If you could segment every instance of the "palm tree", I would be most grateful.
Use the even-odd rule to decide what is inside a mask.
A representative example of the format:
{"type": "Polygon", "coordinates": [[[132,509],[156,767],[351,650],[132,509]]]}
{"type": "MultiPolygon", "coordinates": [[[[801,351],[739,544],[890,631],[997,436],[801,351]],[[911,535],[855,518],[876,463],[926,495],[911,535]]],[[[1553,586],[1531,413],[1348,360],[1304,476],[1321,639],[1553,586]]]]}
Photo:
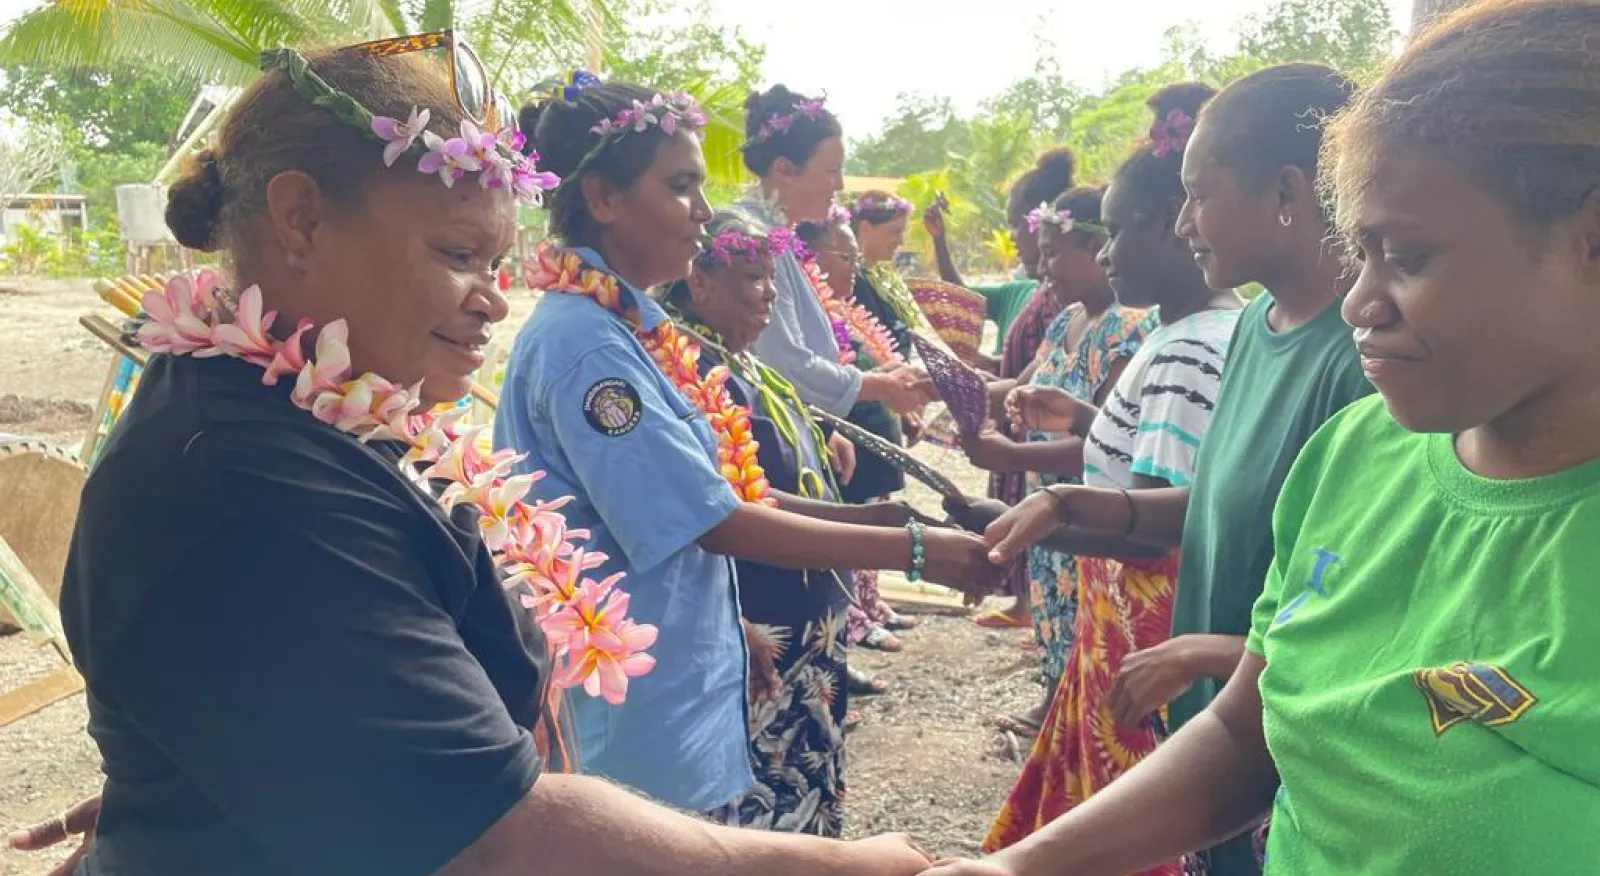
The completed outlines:
{"type": "MultiPolygon", "coordinates": [[[[257,77],[259,53],[272,47],[332,45],[453,26],[481,54],[493,86],[517,100],[527,96],[525,89],[551,71],[582,63],[591,69],[602,66],[605,33],[619,26],[608,0],[231,0],[51,0],[17,20],[0,39],[0,63],[41,64],[53,67],[92,69],[156,65],[175,72],[197,89],[205,85],[241,86],[257,77]]],[[[701,100],[710,118],[704,146],[712,181],[732,186],[746,179],[736,148],[742,137],[743,91],[726,83],[688,81],[651,83],[692,92],[701,100]]],[[[188,133],[188,146],[201,141],[209,129],[203,123],[188,133]]]]}
{"type": "Polygon", "coordinates": [[[282,45],[303,46],[330,45],[454,26],[466,38],[475,41],[497,86],[506,86],[505,76],[523,71],[514,60],[570,56],[574,47],[584,45],[612,16],[604,4],[590,0],[497,0],[459,5],[453,0],[97,0],[51,0],[18,19],[0,40],[0,62],[94,69],[124,66],[159,65],[196,84],[243,85],[257,76],[260,52],[282,45]]]}

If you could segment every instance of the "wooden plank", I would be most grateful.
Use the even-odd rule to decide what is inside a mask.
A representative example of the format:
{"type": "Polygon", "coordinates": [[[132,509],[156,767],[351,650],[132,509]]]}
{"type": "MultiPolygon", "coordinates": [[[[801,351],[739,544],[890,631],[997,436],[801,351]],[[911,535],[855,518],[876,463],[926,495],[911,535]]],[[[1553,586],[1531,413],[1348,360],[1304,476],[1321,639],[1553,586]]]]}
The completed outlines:
{"type": "Polygon", "coordinates": [[[84,680],[72,666],[65,666],[46,677],[0,695],[0,727],[8,725],[22,718],[37,712],[84,689],[84,680]]]}

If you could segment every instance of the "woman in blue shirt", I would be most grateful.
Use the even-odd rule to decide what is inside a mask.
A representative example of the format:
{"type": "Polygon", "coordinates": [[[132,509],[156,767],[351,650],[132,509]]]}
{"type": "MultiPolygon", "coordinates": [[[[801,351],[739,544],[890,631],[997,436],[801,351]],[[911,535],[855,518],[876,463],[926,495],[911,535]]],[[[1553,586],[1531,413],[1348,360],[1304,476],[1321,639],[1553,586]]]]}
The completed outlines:
{"type": "Polygon", "coordinates": [[[661,306],[641,290],[684,277],[703,248],[703,227],[712,214],[702,191],[706,171],[697,133],[700,117],[686,96],[664,97],[637,86],[610,84],[585,88],[524,111],[523,123],[548,168],[564,179],[550,201],[551,231],[567,248],[542,250],[537,271],[546,294],[517,339],[507,370],[495,442],[528,455],[523,465],[549,473],[533,487],[538,499],[575,498],[562,510],[571,526],[589,530],[593,547],[611,558],[595,575],[625,572],[635,620],[659,627],[655,671],[635,680],[620,707],[584,698],[573,704],[578,760],[585,771],[609,777],[673,805],[736,821],[734,801],[754,784],[747,753],[746,654],[732,557],[788,568],[898,568],[980,593],[995,575],[980,540],[955,530],[926,529],[902,510],[892,521],[880,510],[846,508],[770,490],[751,445],[749,415],[715,379],[698,371],[699,345],[673,328],[661,306]]]}

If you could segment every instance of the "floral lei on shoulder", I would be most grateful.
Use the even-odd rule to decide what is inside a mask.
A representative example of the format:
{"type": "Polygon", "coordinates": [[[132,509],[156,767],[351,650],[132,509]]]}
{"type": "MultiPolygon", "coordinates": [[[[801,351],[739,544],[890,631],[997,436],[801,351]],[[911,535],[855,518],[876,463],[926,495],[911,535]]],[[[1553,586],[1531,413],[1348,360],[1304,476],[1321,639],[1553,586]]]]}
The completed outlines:
{"type": "Polygon", "coordinates": [[[318,420],[360,440],[400,442],[407,448],[400,461],[401,471],[432,494],[429,482],[447,482],[437,499],[446,510],[464,504],[477,508],[480,531],[507,588],[526,582],[531,594],[520,595],[545,635],[555,669],[550,682],[557,689],[578,687],[615,705],[625,700],[629,678],[649,673],[656,661],[644,651],[658,638],[655,626],[638,624],[627,617],[630,597],[617,586],[621,573],[596,581],[585,574],[606,562],[606,555],[581,547],[588,531],[568,529],[558,510],[572,498],[524,501],[543,472],[512,476],[512,468],[525,457],[508,450],[487,453],[478,441],[485,427],[462,426],[463,408],[444,413],[420,412],[420,384],[404,388],[372,372],[354,375],[350,359],[347,322],[338,319],[315,332],[314,354],[306,357],[305,344],[315,326],[303,319],[288,340],[278,341],[269,334],[277,314],[263,311],[262,294],[256,286],[243,291],[229,313],[216,273],[204,271],[172,279],[161,292],[148,292],[140,303],[148,319],[138,330],[139,343],[152,352],[200,358],[223,356],[241,359],[264,369],[263,383],[270,386],[287,377],[294,379],[291,400],[318,420]]]}
{"type": "Polygon", "coordinates": [[[643,328],[638,309],[624,301],[620,281],[614,275],[588,265],[577,251],[541,244],[526,272],[531,288],[587,297],[624,320],[656,365],[692,404],[706,415],[718,440],[718,468],[740,501],[774,504],[769,483],[757,457],[759,446],[753,434],[749,410],[734,401],[724,385],[731,375],[725,365],[717,365],[703,377],[698,372],[701,351],[697,342],[667,319],[651,331],[643,328]]]}
{"type": "Polygon", "coordinates": [[[839,364],[853,364],[857,358],[852,348],[852,341],[861,344],[864,351],[876,367],[904,363],[904,358],[896,351],[893,337],[877,318],[858,302],[844,300],[833,291],[813,254],[807,253],[800,254],[800,264],[833,326],[839,351],[838,360],[839,364]]]}

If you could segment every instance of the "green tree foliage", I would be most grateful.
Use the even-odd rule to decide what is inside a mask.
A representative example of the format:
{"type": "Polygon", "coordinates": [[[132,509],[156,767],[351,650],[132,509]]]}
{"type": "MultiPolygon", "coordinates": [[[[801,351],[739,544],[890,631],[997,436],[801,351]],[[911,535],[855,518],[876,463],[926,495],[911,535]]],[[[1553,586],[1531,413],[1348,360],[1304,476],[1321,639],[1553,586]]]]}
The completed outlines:
{"type": "Polygon", "coordinates": [[[0,106],[22,118],[76,132],[87,145],[115,150],[120,143],[168,143],[192,101],[192,89],[175,76],[159,68],[120,68],[110,72],[86,71],[61,67],[9,64],[0,66],[0,106]]]}
{"type": "MultiPolygon", "coordinates": [[[[1155,65],[1126,70],[1095,93],[1084,93],[1064,81],[1054,63],[1055,48],[1042,38],[1037,42],[1035,70],[982,104],[972,118],[927,111],[939,103],[913,95],[902,97],[898,111],[881,130],[858,137],[851,145],[852,173],[908,178],[902,193],[920,204],[928,203],[926,180],[937,178],[957,209],[949,225],[959,253],[975,268],[998,268],[991,256],[1004,250],[1003,246],[985,246],[1004,225],[1005,192],[1011,180],[1028,168],[1038,153],[1058,144],[1070,145],[1079,157],[1079,178],[1103,183],[1148,129],[1151,120],[1144,101],[1159,85],[1194,78],[1220,86],[1267,65],[1299,60],[1328,63],[1359,79],[1370,78],[1395,49],[1398,36],[1384,0],[1279,0],[1272,7],[1241,22],[1236,45],[1223,53],[1206,46],[1192,25],[1170,28],[1164,36],[1161,60],[1155,65]]],[[[912,245],[926,244],[919,231],[913,232],[912,245]]]]}
{"type": "Polygon", "coordinates": [[[743,139],[744,102],[749,92],[761,86],[766,48],[747,39],[742,32],[710,23],[710,6],[705,0],[689,5],[662,0],[635,0],[613,5],[620,20],[630,22],[607,35],[603,69],[607,77],[669,91],[686,91],[694,95],[709,118],[703,146],[708,169],[716,194],[725,202],[749,180],[738,149],[743,139]]]}
{"type": "Polygon", "coordinates": [[[965,152],[970,142],[970,124],[959,116],[947,98],[902,93],[898,99],[896,109],[877,134],[856,141],[848,156],[847,171],[853,175],[902,177],[945,165],[953,155],[965,152]]]}

